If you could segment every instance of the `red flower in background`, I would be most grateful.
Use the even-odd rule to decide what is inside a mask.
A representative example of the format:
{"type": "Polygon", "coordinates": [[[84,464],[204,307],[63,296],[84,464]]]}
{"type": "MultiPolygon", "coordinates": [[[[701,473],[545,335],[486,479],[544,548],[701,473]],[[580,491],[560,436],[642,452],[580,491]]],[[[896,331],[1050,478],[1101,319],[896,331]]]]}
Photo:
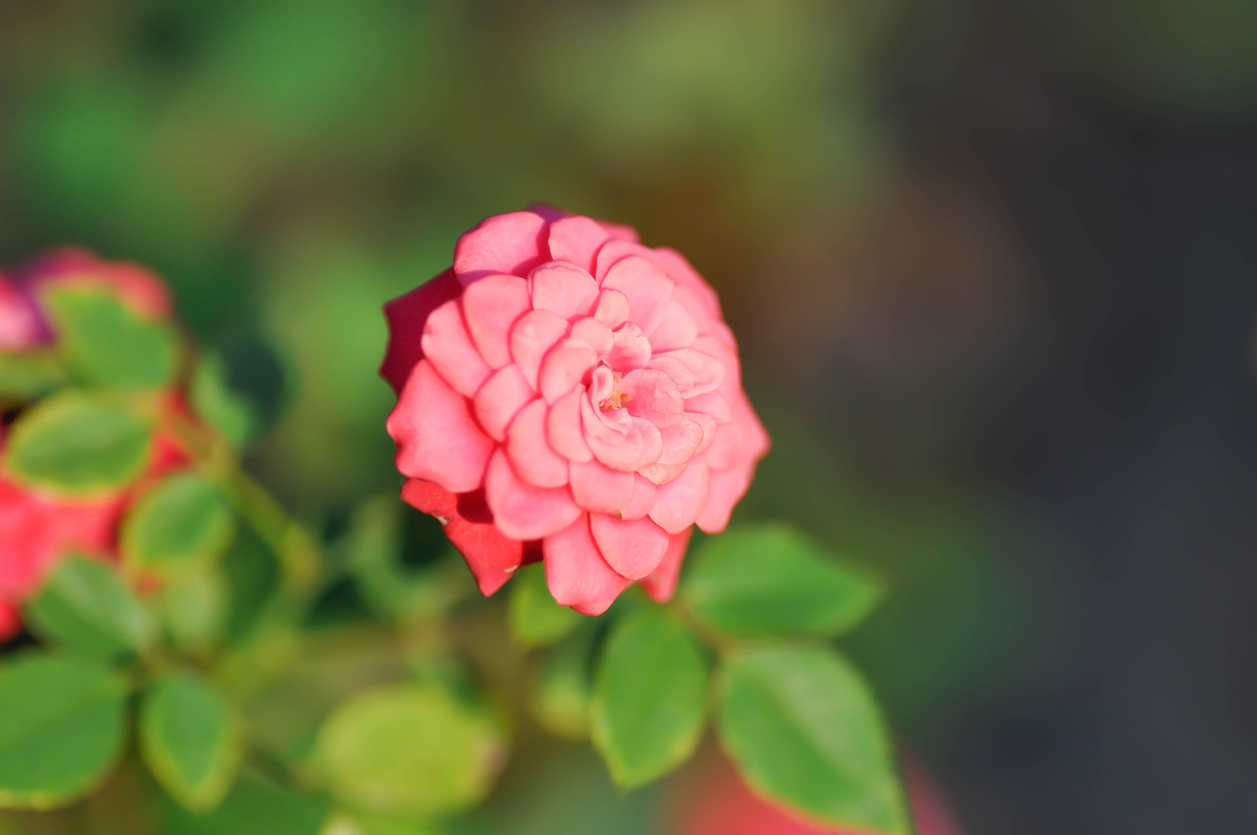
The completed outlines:
{"type": "MultiPolygon", "coordinates": [[[[102,496],[71,500],[22,484],[0,469],[0,641],[21,629],[20,602],[36,592],[58,559],[70,553],[109,559],[116,558],[118,524],[124,512],[143,484],[187,461],[186,453],[169,433],[160,432],[155,436],[146,473],[133,483],[102,496]]],[[[170,316],[171,300],[163,281],[137,265],[103,261],[82,249],[66,248],[52,252],[19,271],[15,282],[0,275],[0,351],[15,353],[52,343],[56,338],[39,306],[44,292],[52,286],[93,285],[112,290],[139,315],[152,320],[170,316]]],[[[183,411],[182,399],[172,391],[159,403],[162,409],[183,411]]],[[[3,428],[0,424],[0,453],[4,447],[3,428]]]]}
{"type": "Polygon", "coordinates": [[[660,601],[671,597],[693,525],[719,533],[751,482],[756,463],[767,451],[770,441],[742,389],[737,344],[724,322],[716,294],[683,257],[671,249],[642,247],[634,230],[543,207],[488,218],[458,239],[452,269],[385,306],[392,336],[381,372],[400,395],[387,429],[398,445],[397,468],[409,478],[402,498],[440,519],[486,595],[495,592],[521,563],[544,558],[549,589],[558,602],[588,614],[599,614],[634,580],[660,601]]]}

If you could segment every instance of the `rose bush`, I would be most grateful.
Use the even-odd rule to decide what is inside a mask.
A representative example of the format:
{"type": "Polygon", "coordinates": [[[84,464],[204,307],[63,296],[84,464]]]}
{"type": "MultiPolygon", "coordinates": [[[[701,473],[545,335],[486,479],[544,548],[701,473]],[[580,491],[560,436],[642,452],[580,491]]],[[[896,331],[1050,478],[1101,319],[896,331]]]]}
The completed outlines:
{"type": "MultiPolygon", "coordinates": [[[[119,521],[142,487],[161,474],[187,461],[186,455],[170,432],[156,433],[142,477],[132,483],[92,496],[68,498],[17,479],[0,464],[0,641],[21,629],[20,603],[35,593],[60,558],[70,553],[104,559],[116,559],[119,521]]],[[[0,275],[0,350],[14,356],[56,347],[57,335],[44,306],[49,292],[58,287],[93,287],[109,292],[140,317],[149,321],[169,318],[172,304],[164,282],[145,269],[134,264],[103,261],[85,250],[66,248],[52,252],[18,271],[13,280],[0,275]]],[[[167,391],[157,398],[158,411],[184,410],[179,396],[167,391]]],[[[6,447],[6,428],[0,424],[0,455],[6,447]]]]}
{"type": "Polygon", "coordinates": [[[381,372],[400,395],[386,427],[398,446],[396,464],[408,479],[402,495],[410,504],[438,518],[487,595],[497,590],[520,565],[543,558],[549,589],[557,602],[592,616],[603,612],[626,586],[637,580],[656,601],[671,598],[693,525],[709,533],[722,532],[770,443],[742,387],[737,346],[713,289],[680,254],[668,248],[645,248],[633,229],[543,207],[488,218],[458,239],[451,269],[385,306],[391,337],[381,372]]]}

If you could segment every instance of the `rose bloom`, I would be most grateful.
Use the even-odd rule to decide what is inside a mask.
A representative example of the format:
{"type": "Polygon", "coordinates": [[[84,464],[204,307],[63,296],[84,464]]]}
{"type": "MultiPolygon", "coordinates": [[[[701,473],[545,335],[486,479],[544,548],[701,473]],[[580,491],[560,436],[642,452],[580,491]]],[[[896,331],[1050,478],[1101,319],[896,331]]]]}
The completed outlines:
{"type": "Polygon", "coordinates": [[[714,291],[677,251],[641,246],[634,230],[542,207],[490,217],[458,239],[452,269],[385,306],[391,337],[381,373],[400,395],[386,427],[398,446],[396,466],[408,479],[402,497],[419,509],[437,516],[454,545],[461,551],[485,595],[495,592],[522,563],[544,559],[549,589],[558,603],[590,615],[601,613],[634,580],[660,602],[672,596],[693,525],[711,534],[721,531],[752,480],[756,463],[768,451],[769,439],[742,389],[737,346],[714,291]]]}
{"type": "MultiPolygon", "coordinates": [[[[134,484],[98,497],[67,499],[20,483],[0,467],[0,641],[18,632],[21,626],[19,606],[23,600],[37,592],[44,579],[62,556],[73,553],[105,559],[116,558],[117,528],[122,515],[142,483],[186,462],[186,455],[167,433],[158,433],[145,476],[134,484]]],[[[162,281],[142,268],[131,264],[102,261],[84,250],[66,248],[52,252],[19,271],[15,282],[0,275],[0,352],[17,353],[54,344],[55,338],[39,305],[45,290],[53,286],[94,285],[114,291],[128,306],[147,319],[159,319],[170,315],[170,297],[162,281]]],[[[182,410],[180,399],[171,392],[164,407],[182,410]]],[[[4,447],[4,426],[0,424],[0,454],[4,447]]]]}

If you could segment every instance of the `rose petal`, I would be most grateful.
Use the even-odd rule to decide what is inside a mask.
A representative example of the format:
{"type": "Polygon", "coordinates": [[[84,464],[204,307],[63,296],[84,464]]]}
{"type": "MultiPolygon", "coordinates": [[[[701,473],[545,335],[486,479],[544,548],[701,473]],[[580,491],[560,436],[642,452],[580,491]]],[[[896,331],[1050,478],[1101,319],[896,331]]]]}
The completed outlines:
{"type": "Polygon", "coordinates": [[[414,369],[387,421],[387,431],[397,444],[396,466],[404,475],[431,481],[452,492],[470,491],[480,486],[486,463],[494,447],[493,441],[480,430],[471,414],[468,401],[448,386],[426,360],[421,360],[414,369]]]}
{"type": "Polygon", "coordinates": [[[582,383],[585,375],[597,363],[597,358],[592,348],[585,341],[568,338],[559,342],[543,359],[539,374],[539,390],[547,402],[553,404],[582,383]]]}
{"type": "Polygon", "coordinates": [[[585,440],[581,424],[581,402],[586,393],[578,389],[571,392],[552,405],[546,417],[546,427],[547,439],[552,449],[572,461],[584,462],[593,460],[593,454],[585,440]]]}
{"type": "MultiPolygon", "coordinates": [[[[683,416],[681,420],[669,426],[659,429],[664,446],[658,460],[640,473],[657,485],[666,484],[681,474],[694,456],[703,440],[704,432],[702,425],[691,417],[683,416]]],[[[703,416],[711,421],[714,427],[714,421],[708,416],[703,416]]]]}
{"type": "Polygon", "coordinates": [[[648,518],[629,521],[619,520],[603,514],[590,514],[590,527],[594,540],[606,563],[619,574],[633,580],[641,579],[651,573],[659,564],[667,550],[669,537],[657,524],[648,518]]]}
{"type": "Polygon", "coordinates": [[[698,326],[695,320],[676,299],[671,299],[666,306],[664,315],[657,327],[648,336],[655,353],[688,347],[698,335],[698,326]]]}
{"type": "Polygon", "coordinates": [[[715,439],[717,432],[717,424],[715,418],[710,415],[696,412],[687,412],[685,416],[697,422],[702,427],[703,435],[702,439],[693,454],[698,456],[708,449],[715,439]]]}
{"type": "Polygon", "coordinates": [[[721,533],[727,526],[733,509],[749,488],[755,469],[755,461],[751,459],[729,469],[710,472],[708,498],[702,510],[694,521],[700,529],[709,534],[721,533]]]}
{"type": "Polygon", "coordinates": [[[620,513],[620,517],[627,520],[639,519],[647,516],[654,505],[656,498],[656,488],[654,484],[639,474],[635,474],[633,494],[628,504],[620,513]]]}
{"type": "Polygon", "coordinates": [[[599,407],[613,394],[615,385],[615,374],[606,365],[600,365],[593,370],[587,389],[591,403],[599,407]]]}
{"type": "Polygon", "coordinates": [[[617,329],[627,322],[629,317],[629,306],[628,297],[623,293],[617,290],[603,289],[600,293],[598,302],[593,316],[613,330],[617,329]]]}
{"type": "Polygon", "coordinates": [[[535,310],[527,313],[517,320],[511,330],[509,342],[512,357],[531,386],[537,390],[539,370],[545,354],[568,333],[568,322],[549,310],[535,310]]]}
{"type": "Polygon", "coordinates": [[[672,377],[684,397],[688,398],[714,391],[720,387],[724,379],[725,371],[723,363],[714,357],[693,348],[684,348],[664,353],[655,353],[650,360],[649,367],[662,371],[672,377]]]}
{"type": "Polygon", "coordinates": [[[656,501],[649,515],[659,526],[671,534],[678,534],[693,524],[706,505],[710,488],[710,474],[706,463],[700,458],[691,461],[680,475],[667,483],[656,488],[656,501]]]}
{"type": "Polygon", "coordinates": [[[685,288],[701,305],[702,311],[707,317],[720,321],[723,317],[718,297],[715,291],[680,253],[670,248],[661,247],[651,250],[652,258],[678,286],[685,288]]]}
{"type": "Polygon", "coordinates": [[[651,359],[651,345],[634,323],[627,323],[613,333],[613,348],[605,355],[604,360],[613,369],[622,373],[646,366],[651,359]]]}
{"type": "MultiPolygon", "coordinates": [[[[483,491],[458,495],[449,492],[432,483],[410,478],[403,486],[401,498],[421,511],[437,518],[450,541],[462,555],[485,597],[491,595],[507,581],[523,561],[524,543],[504,536],[491,521],[476,521],[463,516],[459,508],[460,503],[484,504],[483,491]]],[[[490,518],[486,506],[484,516],[490,518]]]]}
{"type": "Polygon", "coordinates": [[[657,328],[663,318],[672,295],[673,283],[662,270],[645,258],[629,255],[611,266],[602,282],[603,288],[620,290],[629,298],[631,320],[639,326],[644,334],[650,334],[657,328]]]}
{"type": "Polygon", "coordinates": [[[543,400],[537,399],[525,406],[511,422],[507,435],[506,451],[515,471],[523,480],[540,487],[561,487],[568,483],[568,461],[553,450],[546,441],[545,424],[548,408],[543,400]]]}
{"type": "Polygon", "coordinates": [[[635,474],[611,469],[596,461],[582,462],[571,462],[570,467],[570,482],[573,497],[579,507],[587,511],[603,514],[619,514],[629,506],[634,494],[635,474]]]}
{"type": "Polygon", "coordinates": [[[524,406],[537,396],[516,364],[511,364],[501,369],[486,381],[474,398],[474,413],[481,426],[488,435],[499,442],[505,440],[507,427],[524,406]]]}
{"type": "Polygon", "coordinates": [[[492,372],[474,345],[466,328],[460,304],[455,298],[440,306],[428,317],[422,336],[422,352],[437,372],[454,390],[467,397],[473,397],[492,372]]]}
{"type": "MultiPolygon", "coordinates": [[[[390,336],[380,373],[390,384],[396,393],[400,393],[412,369],[424,355],[421,340],[425,331],[425,325],[434,311],[457,296],[461,291],[461,286],[451,268],[407,293],[386,303],[384,309],[390,336]]],[[[17,349],[25,347],[38,329],[33,312],[27,303],[19,305],[15,302],[0,306],[14,313],[0,317],[0,348],[17,349]]]]}
{"type": "Polygon", "coordinates": [[[622,394],[627,395],[625,405],[631,415],[648,420],[661,429],[682,420],[684,402],[673,380],[663,372],[647,369],[638,369],[625,374],[619,385],[622,394]]]}
{"type": "Polygon", "coordinates": [[[593,407],[587,395],[580,400],[582,424],[584,439],[596,459],[611,468],[627,472],[632,472],[642,467],[644,439],[641,432],[634,427],[630,418],[625,412],[624,420],[617,423],[608,415],[593,407]]]}
{"type": "Polygon", "coordinates": [[[529,274],[528,285],[533,309],[547,309],[565,319],[588,316],[596,303],[599,293],[597,284],[587,272],[574,264],[561,261],[550,261],[536,268],[529,274]]]}
{"type": "Polygon", "coordinates": [[[649,575],[640,581],[640,585],[650,598],[659,603],[666,603],[671,599],[675,592],[685,554],[693,531],[692,526],[679,534],[670,536],[668,548],[658,567],[649,575]]]}
{"type": "Polygon", "coordinates": [[[717,390],[708,393],[692,397],[685,400],[685,408],[687,412],[708,414],[721,424],[729,424],[733,418],[732,408],[722,395],[717,390]]]}
{"type": "Polygon", "coordinates": [[[571,337],[585,341],[594,351],[596,355],[600,357],[610,352],[614,344],[614,338],[611,330],[603,323],[594,318],[585,318],[575,322],[572,326],[571,337]]]}
{"type": "Polygon", "coordinates": [[[591,534],[588,514],[584,514],[564,530],[545,538],[542,545],[544,556],[547,584],[552,596],[561,605],[568,606],[584,614],[594,616],[602,614],[631,581],[615,572],[601,556],[591,534]]]}
{"type": "Polygon", "coordinates": [[[632,256],[643,257],[648,259],[652,257],[652,251],[636,242],[614,238],[605,243],[599,250],[595,260],[595,271],[594,276],[600,285],[612,266],[627,257],[632,256]]]}
{"type": "Polygon", "coordinates": [[[511,467],[505,452],[499,449],[491,457],[485,477],[485,492],[488,505],[493,514],[495,525],[509,538],[523,540],[541,539],[563,529],[582,514],[566,488],[548,488],[538,487],[520,479],[511,467]]]}
{"type": "Polygon", "coordinates": [[[544,218],[532,212],[522,211],[493,216],[483,221],[460,237],[455,247],[453,268],[462,284],[466,286],[492,274],[512,274],[523,278],[532,268],[550,258],[546,242],[548,225],[544,218]]]}
{"type": "Polygon", "coordinates": [[[462,295],[461,302],[466,323],[474,344],[487,364],[495,370],[512,362],[508,336],[515,321],[531,308],[527,284],[522,278],[506,275],[489,275],[468,286],[462,295]]]}
{"type": "Polygon", "coordinates": [[[692,348],[718,360],[724,369],[723,378],[716,390],[722,394],[728,403],[733,404],[741,391],[742,383],[740,373],[740,362],[735,348],[717,336],[703,335],[695,339],[692,348]]]}
{"type": "Polygon", "coordinates": [[[595,257],[597,252],[610,237],[609,231],[590,218],[581,216],[571,216],[551,222],[548,239],[551,259],[568,261],[591,273],[595,268],[595,257]]]}

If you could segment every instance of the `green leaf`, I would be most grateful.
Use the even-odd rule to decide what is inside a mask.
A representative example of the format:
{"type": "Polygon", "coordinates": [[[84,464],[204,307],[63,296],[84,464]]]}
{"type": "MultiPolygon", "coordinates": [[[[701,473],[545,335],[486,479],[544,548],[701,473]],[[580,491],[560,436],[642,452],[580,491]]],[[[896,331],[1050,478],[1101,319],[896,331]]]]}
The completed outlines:
{"type": "Polygon", "coordinates": [[[694,559],[682,588],[683,599],[699,619],[719,632],[740,637],[796,634],[834,636],[853,628],[870,613],[882,598],[882,588],[866,570],[839,564],[826,556],[814,543],[793,529],[782,525],[767,525],[728,533],[707,540],[694,559]]]}
{"type": "Polygon", "coordinates": [[[122,302],[116,293],[106,288],[91,286],[65,286],[50,289],[44,295],[44,303],[57,337],[57,346],[75,378],[86,384],[126,388],[162,388],[170,383],[177,369],[178,343],[173,330],[165,323],[147,321],[122,302]]]}
{"type": "Polygon", "coordinates": [[[257,430],[259,418],[253,403],[247,398],[232,390],[227,380],[225,364],[218,353],[208,353],[201,359],[193,373],[189,389],[192,407],[196,414],[218,430],[233,448],[239,450],[244,448],[257,430]]]}
{"type": "Polygon", "coordinates": [[[511,582],[508,604],[508,619],[513,639],[524,647],[536,647],[550,644],[567,635],[580,625],[584,617],[570,608],[556,604],[547,586],[544,565],[538,564],[521,568],[511,582]]]}
{"type": "Polygon", "coordinates": [[[228,701],[202,679],[178,672],[167,674],[155,683],[144,697],[139,720],[140,753],[159,783],[184,807],[195,812],[204,812],[217,807],[231,788],[243,755],[240,722],[228,701]]]}
{"type": "Polygon", "coordinates": [[[234,517],[218,486],[195,473],[183,472],[166,478],[143,496],[126,518],[121,535],[121,551],[127,565],[168,574],[205,564],[219,556],[231,542],[235,532],[234,517]]]}
{"type": "Polygon", "coordinates": [[[71,650],[94,658],[108,660],[140,653],[151,645],[154,635],[154,624],[150,614],[127,587],[113,569],[98,561],[76,556],[68,556],[60,561],[37,595],[27,604],[26,611],[32,629],[38,634],[71,650]]]}
{"type": "Polygon", "coordinates": [[[129,483],[141,473],[148,460],[151,432],[150,422],[124,408],[77,391],[65,391],[41,401],[21,415],[11,428],[3,462],[4,468],[20,481],[68,497],[81,498],[110,493],[129,483]]]}
{"type": "Polygon", "coordinates": [[[17,657],[0,667],[0,807],[44,809],[70,802],[93,790],[121,754],[124,742],[126,688],[121,678],[88,662],[38,652],[17,657]]]}
{"type": "Polygon", "coordinates": [[[192,813],[180,806],[168,803],[162,832],[166,835],[320,835],[327,832],[324,827],[328,812],[324,805],[313,797],[290,790],[255,770],[246,767],[224,801],[213,811],[206,813],[192,813]]]}
{"type": "Polygon", "coordinates": [[[615,624],[607,641],[596,675],[592,705],[592,739],[607,763],[613,780],[623,789],[645,784],[678,766],[694,752],[704,726],[708,674],[704,659],[688,634],[662,610],[652,608],[635,611],[615,624]]]}
{"type": "Polygon", "coordinates": [[[504,744],[498,728],[488,715],[459,701],[447,689],[431,684],[400,684],[362,692],[339,706],[321,727],[315,743],[315,761],[321,766],[333,795],[345,804],[369,812],[428,815],[449,813],[473,806],[486,796],[504,758],[504,744]]]}
{"type": "Polygon", "coordinates": [[[894,835],[907,835],[912,831],[889,740],[872,693],[849,663],[825,647],[768,646],[738,651],[726,658],[722,672],[717,724],[721,742],[749,784],[759,792],[805,814],[844,827],[894,835]]]}
{"type": "Polygon", "coordinates": [[[159,599],[162,617],[171,638],[176,646],[194,654],[205,654],[221,639],[225,631],[230,606],[228,582],[218,567],[209,567],[202,570],[179,575],[163,583],[159,599]]]}
{"type": "Polygon", "coordinates": [[[590,733],[590,705],[593,687],[593,652],[598,632],[593,629],[582,629],[548,649],[530,681],[529,706],[540,725],[558,737],[574,741],[586,741],[590,733]]]}
{"type": "Polygon", "coordinates": [[[65,380],[65,371],[51,351],[43,350],[35,350],[18,353],[0,352],[0,403],[23,403],[37,398],[60,386],[65,380]]]}

